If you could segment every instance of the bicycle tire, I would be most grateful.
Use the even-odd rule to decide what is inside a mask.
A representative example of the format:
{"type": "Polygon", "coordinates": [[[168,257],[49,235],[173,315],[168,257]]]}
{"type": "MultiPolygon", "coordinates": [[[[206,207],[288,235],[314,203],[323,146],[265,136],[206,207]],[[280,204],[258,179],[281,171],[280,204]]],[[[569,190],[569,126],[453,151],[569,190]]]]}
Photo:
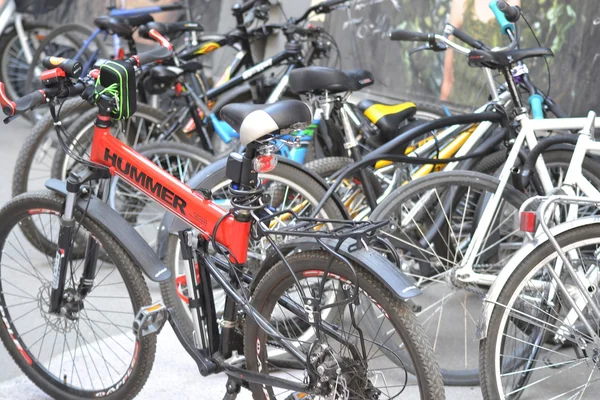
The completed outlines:
{"type": "MultiPolygon", "coordinates": [[[[492,193],[496,191],[499,182],[496,178],[480,173],[468,171],[454,171],[450,172],[437,172],[410,182],[394,191],[383,200],[373,212],[370,217],[371,220],[385,220],[391,218],[405,204],[410,204],[410,200],[416,198],[421,193],[425,193],[433,189],[441,189],[454,187],[473,188],[480,190],[484,193],[492,193]]],[[[449,365],[453,366],[459,364],[459,357],[451,357],[446,353],[444,357],[438,356],[445,385],[453,386],[467,386],[478,385],[479,377],[477,368],[461,369],[450,368],[443,362],[451,358],[455,359],[449,365]]],[[[526,196],[507,184],[503,197],[507,204],[517,210],[522,203],[526,200],[526,196]]],[[[420,273],[426,277],[436,275],[440,271],[434,270],[429,271],[421,265],[420,273]]],[[[414,299],[415,304],[420,304],[420,298],[428,299],[426,286],[423,295],[414,299]]],[[[477,308],[477,299],[473,299],[472,309],[477,308]]],[[[449,350],[460,352],[460,347],[456,346],[449,350]]],[[[465,327],[465,338],[467,334],[467,329],[474,330],[473,326],[465,327]]],[[[432,287],[431,290],[437,290],[441,292],[439,287],[432,287]]],[[[431,340],[437,343],[437,336],[431,340]]],[[[442,312],[436,309],[440,314],[440,325],[442,312]]],[[[440,256],[443,261],[447,256],[440,256]]],[[[470,359],[471,364],[477,359],[470,359]]],[[[421,314],[420,319],[426,316],[421,314]]],[[[455,264],[460,260],[454,260],[455,264]]],[[[426,331],[429,326],[425,326],[426,331]]]]}
{"type": "MultiPolygon", "coordinates": [[[[125,370],[127,375],[112,386],[112,390],[77,390],[72,386],[64,385],[62,373],[59,379],[46,369],[45,365],[38,365],[37,352],[32,350],[36,344],[32,344],[31,349],[26,346],[14,325],[17,319],[6,318],[5,322],[11,326],[0,324],[0,338],[15,362],[25,375],[42,390],[52,397],[68,400],[75,400],[83,398],[95,398],[101,396],[107,399],[132,399],[143,387],[151,371],[156,349],[156,335],[147,336],[137,341],[137,352],[129,371],[125,370]],[[20,338],[18,343],[15,336],[20,338]]],[[[126,250],[112,237],[110,233],[80,212],[76,212],[74,219],[100,242],[104,251],[110,255],[131,297],[132,318],[140,307],[151,304],[151,296],[139,266],[131,259],[126,250]]],[[[39,212],[39,210],[55,215],[63,214],[65,198],[48,191],[25,193],[13,199],[0,210],[0,247],[7,251],[4,247],[11,230],[16,229],[20,218],[31,216],[31,211],[39,212]]],[[[0,305],[3,315],[8,312],[5,295],[0,285],[0,305]]],[[[31,253],[26,253],[26,257],[33,257],[31,253]]],[[[52,271],[50,265],[48,271],[52,271]]]]}
{"type": "MultiPolygon", "coordinates": [[[[373,299],[388,318],[394,330],[398,332],[412,361],[412,366],[417,379],[421,399],[436,400],[445,398],[443,384],[437,363],[430,344],[421,326],[405,301],[400,300],[390,292],[382,282],[377,280],[373,275],[358,265],[353,265],[357,275],[360,289],[373,299]]],[[[294,279],[286,265],[281,260],[267,272],[257,285],[250,303],[258,312],[268,319],[280,296],[280,292],[289,284],[294,286],[294,279]]],[[[330,273],[347,279],[349,267],[337,260],[330,264],[331,255],[323,251],[311,251],[292,255],[286,259],[297,277],[301,280],[308,271],[324,271],[325,265],[331,265],[330,273]]],[[[246,366],[251,371],[261,371],[268,362],[265,357],[266,334],[252,318],[246,318],[244,333],[244,353],[246,357],[246,366]]],[[[256,384],[249,384],[255,400],[276,399],[271,388],[256,384]]],[[[386,331],[387,341],[392,337],[386,331]]]]}
{"type": "MultiPolygon", "coordinates": [[[[177,274],[177,270],[176,266],[179,262],[180,249],[178,236],[173,235],[169,235],[167,255],[165,261],[172,273],[172,279],[161,283],[161,293],[167,307],[172,309],[171,316],[178,322],[187,338],[193,343],[193,326],[186,307],[179,297],[176,287],[175,281],[177,274]]],[[[274,170],[266,174],[260,174],[263,179],[280,182],[291,182],[298,188],[305,190],[304,197],[311,197],[316,205],[323,197],[326,191],[321,185],[316,182],[312,182],[312,178],[300,169],[279,163],[274,170]]],[[[329,200],[324,206],[325,216],[330,219],[343,219],[343,214],[336,204],[333,200],[329,200]]],[[[223,187],[229,180],[225,180],[220,183],[216,183],[213,187],[223,187]]],[[[198,187],[205,187],[201,183],[198,187]]]]}
{"type": "MultiPolygon", "coordinates": [[[[498,340],[504,335],[503,325],[508,317],[506,313],[510,314],[515,296],[519,294],[522,286],[526,284],[529,278],[546,265],[551,259],[556,257],[556,251],[551,242],[547,241],[532,250],[520,263],[518,267],[505,283],[497,299],[497,305],[493,308],[488,326],[488,336],[481,340],[479,349],[481,377],[481,390],[485,399],[496,400],[502,397],[499,388],[501,384],[497,379],[501,371],[497,371],[496,352],[499,344],[498,340]]],[[[600,224],[596,223],[588,225],[575,227],[554,237],[563,251],[576,246],[580,243],[585,245],[594,244],[598,245],[600,234],[600,224]]],[[[562,374],[568,373],[569,365],[558,370],[562,374]]],[[[542,388],[534,389],[538,395],[538,390],[551,387],[552,383],[546,383],[542,388]]],[[[544,392],[543,397],[548,398],[555,395],[544,392]]],[[[519,396],[525,391],[520,391],[515,397],[519,396]]],[[[561,384],[561,392],[565,390],[561,384]]],[[[552,320],[557,317],[551,316],[552,320]]],[[[537,319],[532,316],[533,321],[537,319]]]]}

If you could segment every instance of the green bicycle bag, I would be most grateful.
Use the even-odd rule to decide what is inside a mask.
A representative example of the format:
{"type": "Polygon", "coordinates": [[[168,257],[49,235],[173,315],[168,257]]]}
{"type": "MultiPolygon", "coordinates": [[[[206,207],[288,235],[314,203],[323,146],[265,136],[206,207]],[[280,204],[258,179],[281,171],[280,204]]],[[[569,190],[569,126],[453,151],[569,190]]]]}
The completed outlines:
{"type": "Polygon", "coordinates": [[[107,61],[99,67],[100,73],[99,78],[96,83],[97,88],[96,95],[105,94],[114,95],[118,101],[118,107],[111,111],[111,118],[118,120],[127,119],[135,113],[137,105],[136,80],[134,67],[130,63],[116,60],[118,61],[107,61]]]}

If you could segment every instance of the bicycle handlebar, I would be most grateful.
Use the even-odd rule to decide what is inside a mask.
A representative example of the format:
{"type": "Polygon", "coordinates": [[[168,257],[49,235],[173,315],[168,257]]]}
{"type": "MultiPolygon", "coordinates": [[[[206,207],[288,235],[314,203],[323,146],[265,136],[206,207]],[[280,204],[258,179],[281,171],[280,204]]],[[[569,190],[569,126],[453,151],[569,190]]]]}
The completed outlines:
{"type": "Polygon", "coordinates": [[[465,32],[460,29],[453,26],[447,23],[445,31],[448,35],[453,35],[460,40],[474,48],[482,50],[490,50],[483,43],[477,40],[465,32]]]}
{"type": "MultiPolygon", "coordinates": [[[[14,101],[6,95],[5,85],[0,81],[0,105],[4,114],[11,117],[21,114],[38,106],[53,98],[66,98],[81,94],[91,85],[96,82],[90,83],[83,80],[80,80],[74,84],[62,84],[56,87],[50,87],[32,92],[14,101]]],[[[127,61],[138,67],[168,58],[172,56],[173,52],[171,43],[157,31],[152,29],[149,33],[149,36],[159,43],[161,46],[144,53],[131,57],[127,61]]],[[[44,60],[44,65],[49,65],[61,72],[61,76],[71,83],[70,79],[81,73],[81,64],[70,60],[58,58],[48,58],[44,60]],[[63,70],[62,67],[71,68],[70,74],[63,70]]],[[[5,124],[9,121],[5,119],[5,124]]]]}
{"type": "Polygon", "coordinates": [[[315,12],[317,14],[325,14],[331,12],[332,8],[341,4],[348,2],[350,0],[326,0],[307,9],[303,15],[299,18],[294,20],[297,24],[307,19],[311,12],[315,12]]]}
{"type": "Polygon", "coordinates": [[[431,34],[423,32],[419,32],[409,31],[401,29],[397,29],[390,32],[389,36],[392,41],[405,41],[428,42],[431,38],[431,34]]]}
{"type": "Polygon", "coordinates": [[[503,0],[497,0],[496,4],[498,8],[505,16],[508,21],[514,23],[518,21],[520,17],[520,11],[519,7],[515,6],[511,6],[503,0]]]}

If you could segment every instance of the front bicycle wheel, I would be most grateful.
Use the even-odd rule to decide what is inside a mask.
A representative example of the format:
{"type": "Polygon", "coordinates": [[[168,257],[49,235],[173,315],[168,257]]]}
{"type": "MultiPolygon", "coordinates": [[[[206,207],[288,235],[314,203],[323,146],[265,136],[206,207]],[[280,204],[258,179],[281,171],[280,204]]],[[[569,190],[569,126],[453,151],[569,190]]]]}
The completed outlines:
{"type": "MultiPolygon", "coordinates": [[[[331,254],[321,251],[308,251],[286,258],[296,278],[282,261],[278,263],[264,275],[256,287],[251,302],[258,312],[269,320],[278,332],[306,356],[307,361],[296,366],[290,363],[284,368],[273,361],[272,353],[281,353],[280,347],[248,316],[245,324],[244,347],[247,369],[267,373],[276,377],[304,382],[306,369],[310,370],[313,392],[319,392],[325,397],[351,399],[392,399],[401,396],[423,399],[444,399],[444,390],[439,368],[427,338],[407,303],[394,296],[384,284],[358,265],[353,265],[358,279],[357,300],[350,305],[334,306],[335,313],[324,309],[336,318],[323,317],[336,328],[336,334],[328,333],[321,329],[320,334],[309,341],[303,339],[307,329],[314,333],[316,329],[309,324],[303,297],[308,289],[315,297],[331,258],[331,254]],[[374,329],[375,334],[366,334],[368,324],[374,329]],[[296,315],[291,310],[302,310],[302,315],[296,315]]],[[[356,288],[350,283],[354,276],[348,266],[337,260],[332,264],[323,287],[329,305],[347,299],[356,288]]],[[[255,384],[249,384],[255,399],[275,399],[302,398],[304,394],[292,393],[288,390],[255,384]]]]}
{"type": "MultiPolygon", "coordinates": [[[[486,399],[516,399],[534,394],[536,398],[596,399],[600,388],[600,340],[600,323],[591,310],[591,304],[586,301],[551,244],[546,242],[534,249],[521,263],[504,285],[492,312],[488,328],[488,335],[480,344],[482,391],[486,399]],[[573,299],[596,335],[590,334],[569,301],[573,299]],[[550,268],[557,274],[558,280],[551,275],[550,268]],[[559,288],[559,283],[565,286],[566,292],[559,288]]],[[[600,298],[597,290],[600,279],[598,256],[600,252],[600,224],[596,223],[571,229],[555,237],[560,247],[567,255],[583,282],[594,303],[598,306],[600,298]]]]}
{"type": "MultiPolygon", "coordinates": [[[[498,180],[487,175],[464,171],[440,172],[412,181],[391,193],[375,210],[369,218],[373,220],[391,220],[391,224],[380,233],[394,245],[405,273],[414,277],[424,294],[411,300],[418,317],[431,341],[443,374],[445,384],[462,386],[478,384],[478,354],[473,350],[478,316],[487,288],[473,284],[464,284],[456,279],[453,273],[461,261],[488,201],[498,186],[498,180]]],[[[491,226],[481,251],[477,254],[474,270],[481,273],[496,274],[515,251],[520,248],[524,238],[518,228],[518,209],[526,197],[508,185],[502,196],[499,207],[494,213],[491,226]]]]}
{"type": "MultiPolygon", "coordinates": [[[[49,256],[24,239],[20,226],[23,221],[28,221],[50,237],[58,238],[61,217],[64,207],[64,198],[50,192],[34,192],[18,196],[0,210],[0,311],[3,322],[0,326],[0,338],[17,365],[39,388],[54,398],[71,400],[87,398],[131,399],[141,390],[151,370],[156,348],[156,335],[139,339],[132,333],[132,324],[137,311],[151,302],[150,293],[139,269],[126,252],[112,237],[110,233],[80,213],[75,214],[75,228],[78,235],[97,243],[105,254],[104,260],[98,260],[90,292],[83,291],[82,280],[84,259],[69,259],[63,300],[58,313],[49,313],[49,299],[54,280],[53,273],[54,256],[49,256]]],[[[55,255],[60,251],[55,244],[55,255]]]]}

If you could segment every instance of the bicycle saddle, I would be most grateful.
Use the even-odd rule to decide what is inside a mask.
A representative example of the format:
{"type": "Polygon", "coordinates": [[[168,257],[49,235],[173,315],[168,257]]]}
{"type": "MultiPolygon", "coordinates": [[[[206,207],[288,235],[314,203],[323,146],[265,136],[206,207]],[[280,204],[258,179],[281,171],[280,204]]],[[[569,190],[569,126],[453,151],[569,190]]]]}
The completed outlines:
{"type": "Polygon", "coordinates": [[[500,51],[474,50],[471,51],[468,56],[468,64],[473,67],[485,67],[493,69],[500,69],[510,67],[510,65],[527,58],[553,56],[552,50],[547,48],[533,48],[529,49],[519,49],[508,51],[500,51]]]}
{"type": "Polygon", "coordinates": [[[289,85],[292,92],[297,93],[318,92],[327,91],[331,93],[335,93],[351,91],[357,91],[374,83],[373,75],[369,71],[361,70],[353,70],[343,71],[330,68],[312,66],[308,67],[295,69],[290,73],[289,85]]]}
{"type": "Polygon", "coordinates": [[[131,37],[133,33],[134,28],[147,23],[155,21],[150,14],[140,14],[142,15],[127,17],[118,17],[105,15],[97,18],[94,21],[95,25],[99,28],[110,33],[125,37],[131,37]]]}
{"type": "Polygon", "coordinates": [[[203,26],[198,23],[194,22],[185,22],[167,23],[153,22],[153,21],[139,27],[139,34],[143,37],[147,37],[150,30],[154,29],[163,35],[170,36],[186,32],[200,32],[204,31],[203,26]]]}
{"type": "Polygon", "coordinates": [[[380,129],[384,140],[390,140],[397,136],[398,129],[401,125],[405,121],[413,118],[417,112],[417,108],[415,104],[411,102],[406,102],[394,104],[390,104],[378,103],[372,100],[365,99],[358,103],[357,108],[374,124],[380,129]]]}
{"type": "Polygon", "coordinates": [[[284,133],[291,130],[298,129],[312,122],[312,113],[309,107],[304,103],[298,100],[284,100],[271,104],[258,105],[241,103],[233,104],[229,104],[223,107],[220,112],[221,118],[239,133],[241,145],[246,145],[263,137],[270,134],[284,133]]]}

